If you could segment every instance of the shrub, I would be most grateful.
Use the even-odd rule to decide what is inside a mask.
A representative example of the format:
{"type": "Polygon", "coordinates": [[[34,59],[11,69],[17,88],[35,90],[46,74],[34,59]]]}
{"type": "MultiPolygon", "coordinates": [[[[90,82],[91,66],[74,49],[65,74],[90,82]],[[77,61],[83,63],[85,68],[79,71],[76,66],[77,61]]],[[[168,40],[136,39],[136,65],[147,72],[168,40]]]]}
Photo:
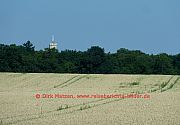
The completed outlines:
{"type": "Polygon", "coordinates": [[[57,111],[58,111],[63,109],[62,105],[58,107],[57,111]]]}
{"type": "Polygon", "coordinates": [[[133,82],[128,85],[139,85],[141,83],[137,82],[133,82]]]}

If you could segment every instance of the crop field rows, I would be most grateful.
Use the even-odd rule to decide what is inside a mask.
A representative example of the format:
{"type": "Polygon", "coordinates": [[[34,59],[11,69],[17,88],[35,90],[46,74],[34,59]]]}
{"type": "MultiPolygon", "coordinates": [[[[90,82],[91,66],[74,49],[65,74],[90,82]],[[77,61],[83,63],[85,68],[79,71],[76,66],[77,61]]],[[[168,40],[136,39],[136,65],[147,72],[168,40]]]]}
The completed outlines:
{"type": "Polygon", "coordinates": [[[132,124],[131,117],[138,123],[145,124],[148,120],[149,124],[153,124],[156,120],[160,119],[157,123],[161,124],[180,123],[179,119],[180,113],[179,109],[180,105],[179,100],[180,98],[179,93],[180,76],[166,75],[131,75],[111,74],[107,75],[99,74],[44,74],[43,73],[39,74],[4,73],[0,73],[0,94],[1,98],[0,105],[0,124],[6,125],[17,124],[21,125],[28,124],[72,124],[104,124],[113,122],[115,124],[132,124]],[[37,99],[34,95],[38,93],[41,94],[45,93],[50,94],[55,94],[59,93],[64,94],[113,94],[132,93],[143,94],[147,93],[151,95],[151,99],[147,99],[109,98],[57,98],[41,98],[37,99]],[[143,110],[142,115],[132,117],[130,113],[139,113],[139,110],[143,110]],[[175,119],[170,119],[170,113],[175,113],[175,119]],[[154,118],[153,113],[157,114],[159,110],[160,115],[154,118]],[[139,117],[144,117],[143,114],[149,114],[144,120],[139,117]],[[161,120],[164,117],[168,117],[165,121],[161,120]],[[152,112],[148,109],[152,109],[157,111],[152,112]],[[163,114],[167,111],[169,114],[163,114]],[[125,116],[130,117],[128,120],[125,116]],[[144,107],[148,107],[147,111],[144,107]],[[156,100],[163,100],[160,102],[156,100]],[[170,105],[168,101],[172,103],[170,105]]]}

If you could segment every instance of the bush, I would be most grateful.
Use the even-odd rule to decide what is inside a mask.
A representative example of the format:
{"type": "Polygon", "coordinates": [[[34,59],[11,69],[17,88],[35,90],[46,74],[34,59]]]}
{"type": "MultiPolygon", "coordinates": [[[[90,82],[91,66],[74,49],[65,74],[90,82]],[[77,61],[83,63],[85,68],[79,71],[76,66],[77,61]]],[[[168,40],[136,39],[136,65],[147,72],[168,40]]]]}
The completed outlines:
{"type": "Polygon", "coordinates": [[[128,84],[130,85],[139,85],[141,83],[137,82],[133,82],[133,83],[128,84]]]}

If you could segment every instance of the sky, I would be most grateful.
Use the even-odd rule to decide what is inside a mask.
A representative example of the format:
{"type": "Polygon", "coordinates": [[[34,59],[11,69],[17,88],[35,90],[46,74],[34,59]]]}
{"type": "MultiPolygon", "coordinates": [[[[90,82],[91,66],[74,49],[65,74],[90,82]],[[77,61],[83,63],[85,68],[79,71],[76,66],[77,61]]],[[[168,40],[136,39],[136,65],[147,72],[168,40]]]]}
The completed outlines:
{"type": "Polygon", "coordinates": [[[180,53],[180,0],[0,0],[0,44],[14,44],[20,45],[29,40],[34,44],[36,50],[47,48],[51,40],[51,36],[54,35],[57,42],[59,51],[67,49],[84,51],[93,46],[99,46],[105,49],[106,52],[115,52],[120,48],[126,48],[132,50],[140,50],[146,53],[153,54],[163,53],[174,54],[180,53]]]}

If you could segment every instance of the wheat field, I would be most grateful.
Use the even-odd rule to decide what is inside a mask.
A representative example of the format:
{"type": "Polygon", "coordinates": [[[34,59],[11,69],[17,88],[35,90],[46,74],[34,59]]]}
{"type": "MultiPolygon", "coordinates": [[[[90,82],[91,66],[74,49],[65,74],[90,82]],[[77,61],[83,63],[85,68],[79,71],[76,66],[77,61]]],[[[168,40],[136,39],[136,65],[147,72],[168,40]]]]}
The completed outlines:
{"type": "Polygon", "coordinates": [[[66,74],[44,73],[0,73],[0,125],[51,125],[127,125],[180,125],[180,76],[174,75],[136,75],[114,74],[66,74]],[[37,98],[36,95],[51,94],[78,95],[108,94],[130,94],[128,93],[139,94],[147,94],[151,97],[147,99],[141,98],[37,98]]]}

